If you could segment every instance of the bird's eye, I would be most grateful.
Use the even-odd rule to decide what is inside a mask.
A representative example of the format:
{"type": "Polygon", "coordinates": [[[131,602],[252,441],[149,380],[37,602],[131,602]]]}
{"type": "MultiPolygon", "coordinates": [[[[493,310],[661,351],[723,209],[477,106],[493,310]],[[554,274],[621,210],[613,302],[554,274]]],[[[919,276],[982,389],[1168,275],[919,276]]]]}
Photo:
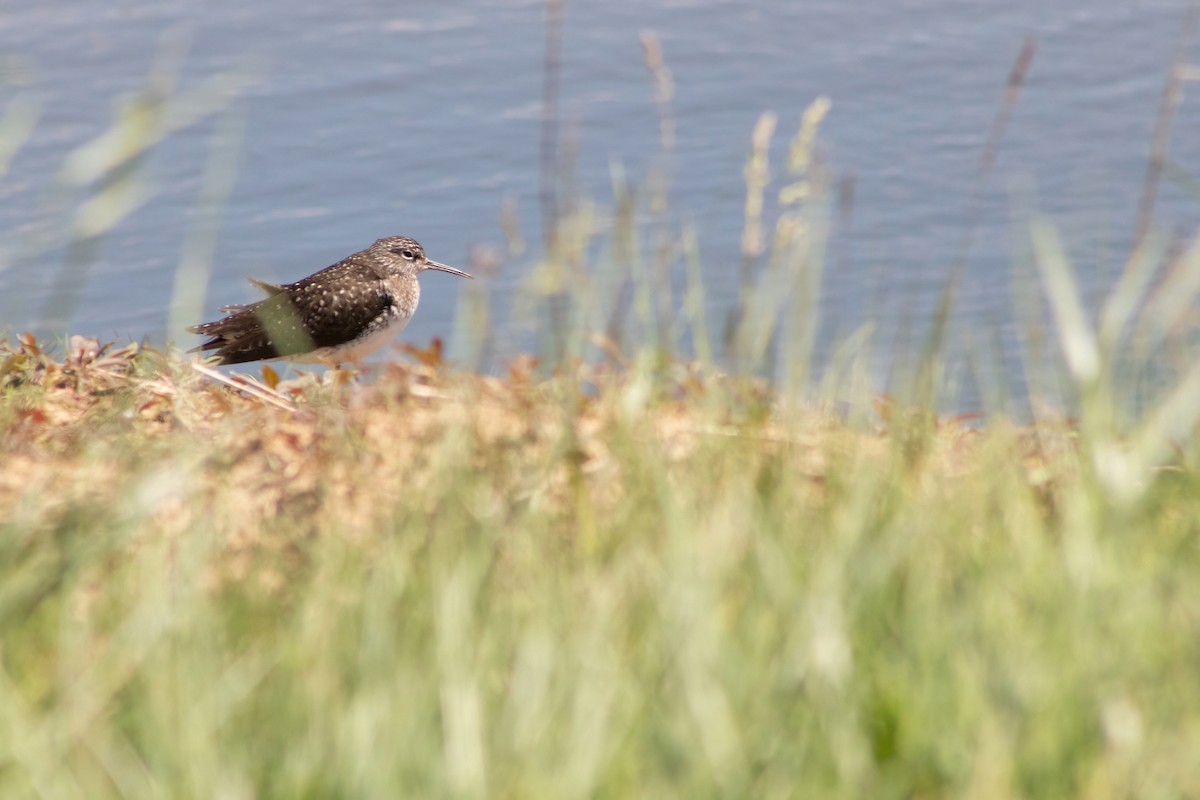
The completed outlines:
{"type": "Polygon", "coordinates": [[[401,250],[401,255],[408,260],[414,260],[414,254],[412,250],[408,249],[401,250]]]}

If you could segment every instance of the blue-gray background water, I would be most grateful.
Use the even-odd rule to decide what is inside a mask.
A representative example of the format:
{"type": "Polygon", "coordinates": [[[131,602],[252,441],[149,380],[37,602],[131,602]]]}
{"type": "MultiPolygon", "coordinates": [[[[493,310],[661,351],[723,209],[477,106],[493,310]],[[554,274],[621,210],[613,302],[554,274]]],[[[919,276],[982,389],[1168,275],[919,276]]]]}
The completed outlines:
{"type": "MultiPolygon", "coordinates": [[[[779,113],[781,143],[794,132],[804,107],[821,94],[834,103],[821,132],[822,151],[835,174],[855,178],[852,226],[837,234],[821,300],[824,344],[871,316],[927,315],[963,242],[982,153],[1012,63],[1026,37],[1036,37],[1038,52],[1002,143],[956,306],[959,324],[1006,318],[1018,245],[1009,214],[1015,185],[1036,186],[1037,208],[1059,223],[1087,295],[1094,300],[1120,267],[1133,230],[1161,93],[1187,9],[1183,1],[1099,2],[1088,0],[982,2],[966,0],[761,2],[567,2],[562,39],[561,112],[582,134],[577,170],[583,192],[607,201],[614,160],[636,176],[659,151],[658,119],[638,37],[646,29],[658,34],[677,89],[672,107],[678,131],[671,204],[673,218],[696,223],[715,319],[733,302],[744,198],[743,170],[753,123],[767,109],[779,113]]],[[[497,342],[514,341],[513,301],[541,242],[538,178],[546,7],[540,0],[471,0],[455,3],[164,0],[98,4],[7,1],[0,18],[6,100],[21,90],[36,94],[43,110],[37,128],[0,182],[2,326],[18,331],[42,324],[67,253],[22,260],[21,251],[46,223],[51,186],[68,153],[109,126],[116,97],[142,87],[158,53],[186,41],[178,92],[228,70],[253,78],[232,109],[245,126],[233,190],[222,208],[205,310],[253,298],[243,276],[292,281],[388,234],[412,234],[438,261],[466,265],[473,245],[503,246],[501,206],[513,202],[530,252],[505,261],[492,286],[497,342]]],[[[191,341],[181,330],[168,330],[168,306],[188,231],[194,225],[214,128],[210,121],[181,130],[158,148],[150,164],[154,194],[102,240],[65,330],[114,340],[191,341]]],[[[403,337],[418,344],[450,333],[460,283],[433,273],[425,279],[421,309],[403,337]]],[[[1200,172],[1200,106],[1187,85],[1177,119],[1170,159],[1200,172]]],[[[1184,186],[1168,180],[1159,196],[1156,224],[1190,233],[1200,207],[1184,186]]],[[[1021,334],[1009,326],[1010,348],[1021,334]]]]}

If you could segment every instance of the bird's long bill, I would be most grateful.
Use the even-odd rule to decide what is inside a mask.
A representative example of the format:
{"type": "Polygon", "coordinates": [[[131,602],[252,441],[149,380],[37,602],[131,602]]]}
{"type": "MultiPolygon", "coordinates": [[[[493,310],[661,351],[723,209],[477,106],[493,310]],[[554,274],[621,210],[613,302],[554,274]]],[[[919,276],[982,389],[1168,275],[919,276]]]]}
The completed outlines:
{"type": "Polygon", "coordinates": [[[473,280],[473,276],[463,271],[435,261],[426,259],[425,268],[445,272],[473,280]]]}

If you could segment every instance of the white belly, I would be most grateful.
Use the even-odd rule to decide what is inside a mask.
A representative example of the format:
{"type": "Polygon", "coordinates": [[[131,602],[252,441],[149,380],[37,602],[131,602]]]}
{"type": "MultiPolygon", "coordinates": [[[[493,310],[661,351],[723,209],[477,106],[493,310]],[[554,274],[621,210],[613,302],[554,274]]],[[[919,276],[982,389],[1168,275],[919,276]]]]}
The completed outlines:
{"type": "Polygon", "coordinates": [[[390,344],[407,325],[408,318],[396,316],[390,324],[349,344],[337,347],[327,347],[305,354],[299,354],[271,360],[285,360],[300,364],[322,364],[360,361],[390,344]]]}

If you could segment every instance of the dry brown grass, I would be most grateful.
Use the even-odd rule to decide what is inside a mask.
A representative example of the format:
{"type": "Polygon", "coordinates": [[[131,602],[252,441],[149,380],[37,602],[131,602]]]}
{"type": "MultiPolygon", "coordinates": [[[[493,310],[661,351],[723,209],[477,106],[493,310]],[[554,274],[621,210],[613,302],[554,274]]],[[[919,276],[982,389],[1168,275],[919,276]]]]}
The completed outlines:
{"type": "Polygon", "coordinates": [[[912,491],[936,493],[979,468],[982,443],[1011,451],[1029,484],[1039,489],[1074,469],[1073,435],[1067,427],[1018,428],[998,422],[989,430],[897,409],[891,401],[879,402],[880,420],[873,430],[856,430],[820,410],[783,410],[761,382],[735,380],[688,363],[669,364],[651,379],[602,366],[579,366],[569,375],[539,378],[533,358],[514,359],[505,378],[459,372],[443,362],[438,348],[413,352],[411,362],[384,364],[358,380],[306,374],[283,382],[267,367],[262,381],[250,376],[213,380],[183,360],[134,344],[119,349],[75,336],[64,358],[55,358],[28,335],[12,345],[0,344],[0,386],[8,395],[0,409],[0,515],[30,528],[54,528],[61,515],[81,508],[114,509],[129,501],[130,479],[138,475],[143,492],[165,491],[175,497],[149,518],[162,535],[187,528],[202,508],[218,532],[233,575],[244,571],[244,554],[258,550],[283,553],[308,537],[333,534],[353,539],[375,529],[399,507],[422,508],[422,498],[441,496],[430,485],[458,472],[487,475],[481,508],[500,519],[527,502],[564,512],[562,539],[573,537],[574,511],[581,490],[594,514],[613,514],[637,479],[613,452],[614,439],[661,453],[664,464],[686,475],[715,446],[743,453],[748,470],[777,459],[788,473],[779,478],[816,505],[823,502],[831,463],[854,463],[857,470],[894,472],[894,459],[901,459],[912,491]],[[451,467],[435,461],[449,451],[466,460],[451,467]],[[156,474],[170,487],[146,488],[156,474]]]}

